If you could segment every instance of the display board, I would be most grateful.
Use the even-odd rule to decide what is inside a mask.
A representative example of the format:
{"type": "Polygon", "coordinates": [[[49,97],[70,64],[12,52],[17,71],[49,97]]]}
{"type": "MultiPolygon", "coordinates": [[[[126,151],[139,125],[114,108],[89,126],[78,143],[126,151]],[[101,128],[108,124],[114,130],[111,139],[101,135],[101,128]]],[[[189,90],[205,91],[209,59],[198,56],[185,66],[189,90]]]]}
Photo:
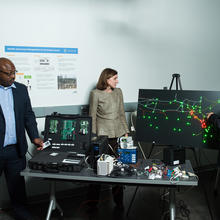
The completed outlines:
{"type": "Polygon", "coordinates": [[[139,94],[137,116],[137,123],[136,128],[138,140],[146,142],[155,142],[156,144],[180,146],[201,147],[209,147],[214,148],[220,146],[220,132],[211,124],[209,124],[206,117],[208,112],[215,112],[216,114],[220,114],[220,92],[212,91],[166,90],[152,90],[140,89],[139,94]]]}

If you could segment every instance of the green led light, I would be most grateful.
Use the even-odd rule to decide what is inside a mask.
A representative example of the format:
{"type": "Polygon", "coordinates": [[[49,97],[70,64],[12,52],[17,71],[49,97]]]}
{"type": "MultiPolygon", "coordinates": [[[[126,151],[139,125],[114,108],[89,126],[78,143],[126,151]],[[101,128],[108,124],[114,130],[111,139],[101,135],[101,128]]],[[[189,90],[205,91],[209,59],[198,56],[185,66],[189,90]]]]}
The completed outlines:
{"type": "Polygon", "coordinates": [[[150,124],[148,125],[151,127],[154,125],[150,124]]]}
{"type": "Polygon", "coordinates": [[[156,115],[154,118],[155,119],[157,119],[156,115]]]}
{"type": "Polygon", "coordinates": [[[157,130],[160,128],[157,126],[154,128],[157,130]]]}
{"type": "Polygon", "coordinates": [[[181,118],[177,118],[177,121],[181,120],[179,119],[181,118]]]}
{"type": "Polygon", "coordinates": [[[220,103],[220,99],[219,98],[217,102],[220,103]]]}
{"type": "Polygon", "coordinates": [[[165,119],[168,120],[168,116],[166,116],[165,119]]]}
{"type": "Polygon", "coordinates": [[[170,101],[169,104],[172,104],[172,101],[170,101]]]}
{"type": "Polygon", "coordinates": [[[178,129],[174,128],[173,127],[173,131],[176,131],[178,129]]]}
{"type": "Polygon", "coordinates": [[[144,107],[147,107],[147,105],[144,105],[144,107]]]}
{"type": "Polygon", "coordinates": [[[143,116],[144,120],[146,117],[147,116],[143,116]]]}
{"type": "Polygon", "coordinates": [[[148,119],[151,119],[151,116],[148,116],[148,119]]]}
{"type": "Polygon", "coordinates": [[[179,127],[178,132],[181,132],[183,130],[180,128],[179,127]]]}
{"type": "Polygon", "coordinates": [[[192,136],[196,136],[195,132],[194,134],[193,132],[192,136]]]}

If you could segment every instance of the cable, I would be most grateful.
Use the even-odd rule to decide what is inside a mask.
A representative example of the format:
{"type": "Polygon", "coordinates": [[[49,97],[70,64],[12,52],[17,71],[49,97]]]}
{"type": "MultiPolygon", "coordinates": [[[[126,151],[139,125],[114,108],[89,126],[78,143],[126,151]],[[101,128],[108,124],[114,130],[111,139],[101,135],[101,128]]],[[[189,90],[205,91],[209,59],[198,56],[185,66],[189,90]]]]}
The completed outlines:
{"type": "Polygon", "coordinates": [[[161,150],[152,155],[153,159],[155,155],[156,156],[164,151],[161,150]]]}
{"type": "Polygon", "coordinates": [[[116,159],[117,157],[118,159],[118,156],[110,144],[108,144],[108,145],[113,153],[116,159]]]}
{"type": "Polygon", "coordinates": [[[179,200],[177,204],[177,209],[179,209],[181,216],[187,218],[189,220],[190,220],[190,216],[189,218],[190,214],[190,211],[187,206],[184,202],[183,200],[179,200]]]}
{"type": "Polygon", "coordinates": [[[28,150],[27,153],[31,156],[29,157],[33,158],[33,156],[28,150]]]}
{"type": "Polygon", "coordinates": [[[146,160],[146,156],[141,146],[140,142],[138,142],[138,145],[140,149],[144,159],[146,160]]]}
{"type": "MultiPolygon", "coordinates": [[[[131,129],[132,131],[136,132],[136,131],[133,120],[133,114],[137,115],[137,111],[133,111],[135,112],[131,112],[130,120],[131,122],[131,129]]],[[[146,156],[141,145],[139,141],[138,140],[138,145],[140,149],[144,159],[146,160],[146,156]]]]}

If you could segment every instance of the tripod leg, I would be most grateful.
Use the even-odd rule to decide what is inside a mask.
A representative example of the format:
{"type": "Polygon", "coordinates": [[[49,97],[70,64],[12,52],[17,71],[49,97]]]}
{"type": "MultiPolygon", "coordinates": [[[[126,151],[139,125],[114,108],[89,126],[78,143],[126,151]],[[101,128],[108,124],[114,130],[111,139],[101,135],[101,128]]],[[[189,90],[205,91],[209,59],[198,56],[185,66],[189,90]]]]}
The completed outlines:
{"type": "Polygon", "coordinates": [[[180,78],[179,76],[178,81],[180,89],[181,91],[182,89],[182,87],[180,78]]]}
{"type": "Polygon", "coordinates": [[[171,90],[174,80],[174,77],[173,77],[170,85],[169,90],[171,90]]]}
{"type": "Polygon", "coordinates": [[[180,78],[176,77],[176,90],[178,90],[178,79],[180,78]]]}
{"type": "Polygon", "coordinates": [[[138,188],[138,186],[136,186],[136,188],[131,201],[128,209],[127,212],[126,216],[128,217],[129,212],[135,198],[138,188]]]}
{"type": "Polygon", "coordinates": [[[148,157],[149,160],[150,158],[150,157],[152,153],[153,149],[155,145],[156,144],[152,143],[150,151],[148,157]]]}
{"type": "Polygon", "coordinates": [[[194,148],[190,148],[193,152],[196,164],[197,168],[199,168],[199,160],[198,162],[197,152],[201,149],[194,148]]]}

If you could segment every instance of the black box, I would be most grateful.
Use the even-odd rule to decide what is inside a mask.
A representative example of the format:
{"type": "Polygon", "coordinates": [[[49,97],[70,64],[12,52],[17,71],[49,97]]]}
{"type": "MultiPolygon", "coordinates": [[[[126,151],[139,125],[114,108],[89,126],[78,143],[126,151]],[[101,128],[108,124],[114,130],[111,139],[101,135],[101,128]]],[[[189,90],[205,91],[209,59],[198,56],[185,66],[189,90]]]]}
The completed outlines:
{"type": "Polygon", "coordinates": [[[44,142],[49,141],[50,145],[42,151],[37,152],[28,162],[29,168],[36,170],[41,170],[47,172],[57,172],[62,171],[71,172],[75,172],[79,171],[83,168],[85,160],[85,156],[90,149],[91,141],[91,136],[92,118],[89,116],[80,115],[62,114],[54,113],[51,115],[46,116],[45,123],[44,138],[44,142]]]}
{"type": "Polygon", "coordinates": [[[44,141],[48,141],[49,140],[51,144],[51,148],[55,149],[59,149],[63,151],[73,151],[77,153],[82,153],[86,154],[90,147],[91,139],[91,135],[92,119],[90,116],[69,114],[62,114],[54,113],[51,115],[46,116],[45,123],[44,137],[44,141]]]}
{"type": "Polygon", "coordinates": [[[87,161],[91,166],[94,170],[95,173],[97,169],[97,161],[99,157],[103,154],[108,154],[109,148],[108,144],[109,144],[108,140],[108,136],[102,135],[101,136],[97,136],[93,138],[92,137],[91,143],[90,150],[89,150],[87,155],[88,157],[87,161]]]}
{"type": "Polygon", "coordinates": [[[177,147],[168,147],[170,148],[165,148],[163,151],[163,162],[168,165],[177,165],[185,163],[185,148],[177,147]]]}

